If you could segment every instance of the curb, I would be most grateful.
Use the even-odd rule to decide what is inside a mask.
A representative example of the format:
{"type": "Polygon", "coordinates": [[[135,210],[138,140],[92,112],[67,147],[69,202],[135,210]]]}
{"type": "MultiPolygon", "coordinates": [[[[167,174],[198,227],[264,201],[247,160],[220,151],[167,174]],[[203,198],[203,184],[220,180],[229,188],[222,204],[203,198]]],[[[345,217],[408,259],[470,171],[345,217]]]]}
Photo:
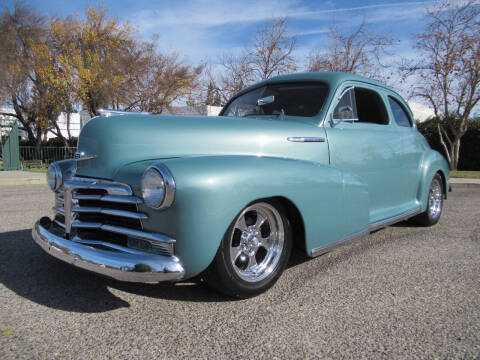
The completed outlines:
{"type": "Polygon", "coordinates": [[[457,189],[468,188],[478,188],[480,187],[480,183],[454,183],[450,182],[450,184],[453,190],[457,189]]]}
{"type": "Polygon", "coordinates": [[[0,180],[0,187],[5,186],[16,186],[35,185],[47,185],[46,180],[36,179],[23,179],[21,180],[0,180]]]}

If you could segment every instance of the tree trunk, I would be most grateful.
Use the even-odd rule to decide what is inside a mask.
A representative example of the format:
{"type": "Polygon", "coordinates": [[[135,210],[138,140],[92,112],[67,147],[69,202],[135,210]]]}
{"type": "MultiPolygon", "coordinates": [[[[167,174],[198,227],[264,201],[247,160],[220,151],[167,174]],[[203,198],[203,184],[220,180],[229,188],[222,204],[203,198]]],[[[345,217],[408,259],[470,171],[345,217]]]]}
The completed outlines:
{"type": "Polygon", "coordinates": [[[447,134],[442,127],[440,123],[437,123],[437,129],[440,141],[441,144],[444,149],[447,160],[450,166],[451,169],[452,165],[452,158],[451,153],[452,155],[451,147],[452,149],[452,143],[447,134]],[[446,140],[448,142],[448,146],[446,142],[446,140]]]}
{"type": "Polygon", "coordinates": [[[42,132],[38,127],[37,132],[36,140],[35,144],[39,159],[44,160],[42,157],[41,151],[42,137],[42,132]]]}
{"type": "Polygon", "coordinates": [[[67,124],[67,128],[68,140],[71,140],[72,136],[71,135],[71,128],[70,130],[71,122],[71,113],[69,112],[67,112],[66,116],[67,124]]]}
{"type": "Polygon", "coordinates": [[[57,137],[64,143],[65,147],[68,147],[68,142],[66,138],[63,135],[57,121],[55,123],[56,132],[57,137]]]}
{"type": "Polygon", "coordinates": [[[451,164],[450,165],[451,170],[457,170],[458,168],[459,158],[460,152],[461,138],[457,136],[454,140],[450,149],[451,164]]]}

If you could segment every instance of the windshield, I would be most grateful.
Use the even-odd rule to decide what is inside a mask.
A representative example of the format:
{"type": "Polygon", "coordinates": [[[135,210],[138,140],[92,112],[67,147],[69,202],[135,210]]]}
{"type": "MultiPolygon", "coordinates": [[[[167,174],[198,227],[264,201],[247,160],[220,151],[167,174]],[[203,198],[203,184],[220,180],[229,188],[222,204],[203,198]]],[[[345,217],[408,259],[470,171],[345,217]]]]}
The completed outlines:
{"type": "Polygon", "coordinates": [[[240,96],[230,103],[227,108],[223,111],[223,116],[231,116],[240,117],[260,115],[280,115],[283,109],[284,115],[310,117],[317,115],[320,111],[327,95],[328,87],[325,83],[314,82],[316,83],[293,83],[271,84],[255,89],[240,96]],[[266,100],[262,106],[257,103],[259,99],[266,100]]]}

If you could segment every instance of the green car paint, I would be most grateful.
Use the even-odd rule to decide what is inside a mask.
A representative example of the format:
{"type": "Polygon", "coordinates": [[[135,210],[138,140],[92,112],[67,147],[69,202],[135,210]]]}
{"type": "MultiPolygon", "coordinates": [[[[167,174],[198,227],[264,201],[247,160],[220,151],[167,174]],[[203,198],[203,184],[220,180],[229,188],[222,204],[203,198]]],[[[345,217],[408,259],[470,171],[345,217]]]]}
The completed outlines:
{"type": "Polygon", "coordinates": [[[229,117],[196,117],[127,115],[93,119],[82,129],[77,151],[98,155],[95,159],[78,162],[76,175],[114,180],[130,184],[136,196],[141,196],[140,181],[143,172],[150,165],[161,161],[170,169],[176,184],[175,200],[170,208],[159,212],[140,203],[139,210],[150,217],[143,222],[144,230],[164,234],[176,239],[175,253],[185,268],[185,278],[193,277],[206,269],[214,258],[221,240],[232,221],[243,208],[255,200],[274,197],[279,198],[298,212],[305,235],[304,244],[307,254],[312,255],[332,244],[369,231],[373,226],[408,213],[417,213],[426,209],[430,183],[438,171],[444,179],[445,195],[448,188],[448,164],[442,156],[430,148],[414,124],[409,128],[396,125],[388,101],[389,96],[400,102],[413,118],[407,104],[398,94],[375,81],[361,77],[342,73],[304,73],[276,77],[243,90],[231,100],[264,84],[309,81],[318,81],[328,85],[328,94],[319,114],[313,117],[265,116],[243,118],[229,117]],[[353,122],[335,123],[332,119],[333,110],[341,93],[351,85],[376,91],[384,101],[389,121],[387,125],[353,122]],[[325,142],[291,142],[288,137],[307,137],[324,138],[325,142]]]}

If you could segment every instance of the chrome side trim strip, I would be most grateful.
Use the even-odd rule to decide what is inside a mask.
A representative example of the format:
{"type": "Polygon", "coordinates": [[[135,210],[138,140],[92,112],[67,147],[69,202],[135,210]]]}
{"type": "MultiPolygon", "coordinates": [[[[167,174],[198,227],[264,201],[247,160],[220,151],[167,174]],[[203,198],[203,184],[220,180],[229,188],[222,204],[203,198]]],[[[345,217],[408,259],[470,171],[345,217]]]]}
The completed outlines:
{"type": "Polygon", "coordinates": [[[126,195],[131,196],[132,192],[131,188],[127,185],[119,183],[115,183],[102,180],[90,179],[84,179],[75,177],[71,180],[64,182],[64,186],[66,190],[90,189],[97,190],[105,190],[110,195],[126,195]]]}
{"type": "Polygon", "coordinates": [[[100,201],[120,203],[133,204],[138,204],[143,203],[143,199],[139,198],[135,196],[115,195],[104,195],[78,194],[73,194],[73,199],[82,200],[95,200],[100,201]]]}
{"type": "Polygon", "coordinates": [[[62,207],[53,207],[52,209],[56,214],[65,215],[65,212],[64,207],[60,206],[62,207]]]}
{"type": "Polygon", "coordinates": [[[71,210],[75,213],[100,213],[102,214],[123,217],[133,219],[147,219],[148,217],[147,215],[142,213],[132,212],[124,210],[120,210],[104,208],[94,207],[88,207],[76,206],[71,210]]]}
{"type": "Polygon", "coordinates": [[[324,142],[326,141],[325,138],[319,137],[287,137],[287,140],[293,142],[324,142]]]}
{"type": "Polygon", "coordinates": [[[422,211],[419,209],[414,209],[416,210],[411,210],[390,218],[370,224],[370,232],[374,231],[387,226],[407,219],[416,215],[420,213],[422,211]]]}
{"type": "Polygon", "coordinates": [[[102,196],[103,195],[93,195],[87,194],[89,195],[77,194],[72,194],[72,198],[74,199],[81,200],[101,200],[102,196]]]}
{"type": "Polygon", "coordinates": [[[71,198],[72,191],[68,186],[65,190],[64,195],[64,206],[65,228],[66,238],[69,239],[71,231],[72,219],[73,216],[72,211],[72,196],[71,198]]]}
{"type": "Polygon", "coordinates": [[[161,249],[170,255],[174,255],[174,245],[176,240],[168,237],[164,235],[156,233],[150,233],[132,229],[100,223],[81,222],[77,220],[72,223],[72,227],[76,228],[89,229],[98,229],[109,232],[128,236],[134,238],[144,240],[150,243],[152,247],[161,249]]]}
{"type": "Polygon", "coordinates": [[[173,239],[161,234],[145,232],[132,229],[115,226],[105,224],[101,226],[101,230],[109,231],[114,233],[123,234],[133,237],[141,239],[153,241],[161,243],[173,244],[177,241],[173,239]]]}
{"type": "Polygon", "coordinates": [[[141,254],[144,252],[137,250],[133,249],[124,247],[119,245],[102,241],[96,240],[92,240],[82,239],[76,236],[71,240],[74,242],[86,245],[99,245],[113,249],[119,251],[127,253],[136,254],[141,254]]]}
{"type": "Polygon", "coordinates": [[[72,227],[76,228],[89,229],[99,229],[101,228],[103,224],[102,223],[84,222],[82,222],[77,220],[72,223],[72,227]]]}
{"type": "Polygon", "coordinates": [[[64,229],[65,229],[65,224],[55,219],[54,222],[59,226],[64,229]]]}
{"type": "Polygon", "coordinates": [[[336,242],[323,246],[315,248],[311,250],[311,256],[314,257],[319,256],[328,252],[339,246],[344,245],[352,241],[362,237],[374,231],[392,224],[405,220],[414,216],[422,212],[421,210],[418,209],[414,210],[408,211],[396,216],[374,223],[370,224],[369,229],[361,231],[336,242]]]}
{"type": "Polygon", "coordinates": [[[367,229],[351,235],[343,239],[333,243],[323,246],[315,248],[311,250],[311,256],[314,257],[322,255],[328,252],[339,246],[344,245],[350,242],[366,235],[371,231],[367,229]]]}
{"type": "Polygon", "coordinates": [[[178,258],[174,256],[167,256],[141,252],[140,251],[133,253],[132,249],[122,249],[122,251],[109,251],[94,248],[90,246],[62,238],[48,231],[45,219],[45,217],[36,222],[32,230],[32,236],[34,241],[45,251],[49,254],[63,261],[78,267],[116,279],[123,281],[147,283],[157,283],[163,281],[175,281],[184,278],[185,271],[178,258]]]}
{"type": "Polygon", "coordinates": [[[141,239],[153,241],[162,243],[171,244],[175,244],[176,240],[160,234],[154,233],[150,233],[123,227],[115,226],[106,224],[98,223],[82,222],[77,220],[73,222],[72,227],[81,228],[99,229],[111,232],[125,235],[141,239]]]}

